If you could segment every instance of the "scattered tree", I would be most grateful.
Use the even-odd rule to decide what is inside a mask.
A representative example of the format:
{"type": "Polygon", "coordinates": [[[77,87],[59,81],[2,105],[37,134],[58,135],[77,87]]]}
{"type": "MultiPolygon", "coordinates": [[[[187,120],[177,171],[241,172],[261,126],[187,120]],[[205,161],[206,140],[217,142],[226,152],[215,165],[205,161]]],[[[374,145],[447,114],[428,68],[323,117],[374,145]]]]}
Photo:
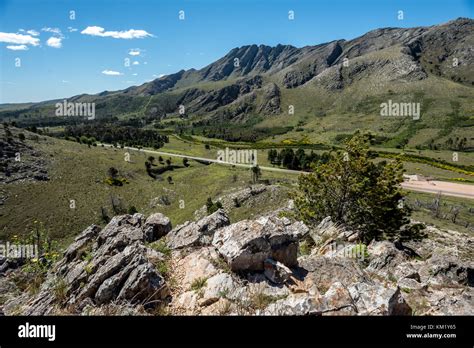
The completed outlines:
{"type": "Polygon", "coordinates": [[[208,197],[206,204],[207,212],[208,214],[212,214],[213,213],[219,209],[223,208],[222,203],[219,201],[215,202],[215,203],[213,202],[211,197],[208,197]]]}
{"type": "Polygon", "coordinates": [[[116,178],[118,174],[118,170],[115,168],[114,167],[110,167],[108,170],[108,174],[110,178],[115,179],[116,179],[116,178]]]}
{"type": "Polygon", "coordinates": [[[389,238],[395,235],[403,225],[407,224],[410,211],[406,205],[400,203],[403,197],[400,184],[403,180],[402,162],[398,159],[388,163],[384,162],[375,163],[370,160],[370,156],[367,137],[356,133],[352,139],[345,144],[346,157],[342,151],[331,155],[327,163],[313,166],[314,173],[300,175],[298,191],[293,194],[298,217],[309,224],[317,223],[327,216],[331,216],[334,221],[345,225],[360,232],[362,241],[367,243],[374,239],[389,238]],[[345,160],[347,156],[350,160],[345,160]]]}
{"type": "Polygon", "coordinates": [[[259,166],[258,165],[251,167],[252,179],[253,183],[256,183],[259,179],[261,176],[261,170],[259,166]]]}

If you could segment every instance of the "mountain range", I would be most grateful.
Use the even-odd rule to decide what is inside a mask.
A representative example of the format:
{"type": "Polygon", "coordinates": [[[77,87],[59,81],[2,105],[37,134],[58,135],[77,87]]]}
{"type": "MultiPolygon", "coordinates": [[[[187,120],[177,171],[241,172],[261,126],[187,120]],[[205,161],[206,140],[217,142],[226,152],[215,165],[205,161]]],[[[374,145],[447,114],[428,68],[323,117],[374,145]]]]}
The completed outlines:
{"type": "MultiPolygon", "coordinates": [[[[291,139],[306,141],[336,141],[338,136],[351,133],[356,129],[366,129],[378,134],[387,146],[443,144],[451,137],[467,137],[468,146],[473,146],[474,110],[474,69],[472,69],[474,44],[474,19],[459,18],[448,23],[426,27],[377,29],[351,40],[338,40],[318,45],[298,48],[290,45],[267,46],[263,45],[251,45],[234,48],[223,57],[199,70],[185,70],[119,91],[106,91],[93,95],[79,95],[68,98],[69,102],[95,102],[97,119],[117,118],[126,120],[137,118],[158,128],[179,126],[202,135],[230,140],[291,139]],[[409,119],[381,119],[380,104],[389,100],[421,103],[421,120],[412,123],[409,119]]],[[[20,123],[51,126],[63,122],[54,115],[56,100],[41,103],[5,105],[0,109],[0,118],[20,123]]]]}

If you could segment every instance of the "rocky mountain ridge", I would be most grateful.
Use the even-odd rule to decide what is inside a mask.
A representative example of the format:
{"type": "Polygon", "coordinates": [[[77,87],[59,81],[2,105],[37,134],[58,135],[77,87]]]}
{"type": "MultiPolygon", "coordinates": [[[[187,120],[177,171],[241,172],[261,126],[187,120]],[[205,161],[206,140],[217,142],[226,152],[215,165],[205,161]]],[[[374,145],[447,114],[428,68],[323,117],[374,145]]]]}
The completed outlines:
{"type": "MultiPolygon", "coordinates": [[[[241,122],[246,119],[243,115],[275,115],[283,112],[280,95],[287,90],[297,89],[303,93],[308,89],[316,88],[330,93],[346,91],[350,86],[356,86],[371,96],[387,92],[391,85],[425,80],[430,76],[435,76],[471,87],[474,83],[472,71],[472,48],[474,44],[474,20],[467,18],[459,18],[447,23],[428,27],[376,29],[352,40],[338,40],[313,46],[298,48],[290,45],[264,46],[250,45],[234,48],[223,57],[201,69],[183,70],[125,90],[109,92],[105,91],[96,95],[79,95],[68,99],[75,102],[93,102],[97,104],[96,112],[98,118],[111,116],[120,113],[136,113],[138,109],[144,108],[144,116],[159,119],[179,115],[178,109],[181,104],[186,107],[185,116],[207,116],[217,120],[241,122]]],[[[53,116],[53,108],[45,106],[45,102],[27,106],[24,111],[3,111],[0,116],[17,117],[25,112],[41,108],[44,116],[53,116]]],[[[343,98],[354,98],[351,93],[343,98]]]]}

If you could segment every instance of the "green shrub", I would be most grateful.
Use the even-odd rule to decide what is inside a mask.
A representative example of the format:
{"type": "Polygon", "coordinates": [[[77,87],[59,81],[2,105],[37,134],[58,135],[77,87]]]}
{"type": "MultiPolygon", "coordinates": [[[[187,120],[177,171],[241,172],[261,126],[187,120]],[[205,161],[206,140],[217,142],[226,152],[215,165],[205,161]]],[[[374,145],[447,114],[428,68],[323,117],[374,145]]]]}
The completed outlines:
{"type": "Polygon", "coordinates": [[[167,257],[171,256],[171,249],[167,246],[165,241],[161,240],[149,244],[149,246],[151,248],[163,254],[167,257]]]}

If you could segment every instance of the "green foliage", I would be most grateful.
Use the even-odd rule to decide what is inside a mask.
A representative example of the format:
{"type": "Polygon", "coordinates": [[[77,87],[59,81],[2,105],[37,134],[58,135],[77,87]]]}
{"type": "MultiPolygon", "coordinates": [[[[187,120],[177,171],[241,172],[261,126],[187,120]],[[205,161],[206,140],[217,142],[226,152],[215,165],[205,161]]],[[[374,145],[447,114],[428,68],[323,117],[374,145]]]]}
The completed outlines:
{"type": "Polygon", "coordinates": [[[233,200],[234,207],[238,208],[239,206],[240,208],[241,204],[238,198],[236,197],[234,197],[233,200]]]}
{"type": "Polygon", "coordinates": [[[26,238],[20,240],[16,235],[12,239],[12,243],[17,244],[21,244],[38,245],[38,255],[35,257],[27,260],[27,261],[22,268],[26,285],[26,289],[31,293],[36,293],[44,280],[47,273],[60,256],[58,243],[49,237],[49,231],[45,228],[44,224],[38,221],[34,221],[34,227],[26,238]]]}
{"type": "Polygon", "coordinates": [[[215,257],[217,258],[212,258],[210,261],[214,267],[215,267],[225,272],[226,273],[231,274],[232,272],[232,271],[229,265],[224,259],[220,257],[215,257]]]}
{"type": "Polygon", "coordinates": [[[268,294],[264,292],[264,288],[260,286],[256,286],[254,290],[250,292],[249,300],[250,300],[249,304],[250,308],[254,309],[255,310],[262,310],[266,308],[270,304],[287,297],[287,295],[282,295],[276,296],[268,294]]]}
{"type": "Polygon", "coordinates": [[[299,243],[298,254],[301,256],[309,255],[311,252],[311,244],[308,240],[304,240],[299,243]]]}
{"type": "Polygon", "coordinates": [[[358,244],[357,244],[351,249],[352,255],[360,256],[362,255],[364,259],[364,260],[368,259],[369,255],[366,244],[360,243],[358,244]]]}
{"type": "Polygon", "coordinates": [[[123,178],[118,178],[118,173],[119,173],[117,169],[113,167],[110,167],[107,172],[108,176],[108,177],[104,182],[109,185],[112,186],[123,186],[123,184],[127,184],[129,183],[127,179],[122,177],[123,178]]]}
{"type": "Polygon", "coordinates": [[[105,183],[111,186],[123,186],[123,184],[127,184],[130,182],[125,178],[112,178],[110,177],[104,180],[105,183]]]}
{"type": "Polygon", "coordinates": [[[259,166],[257,165],[253,166],[252,166],[251,170],[252,176],[252,182],[254,183],[258,182],[258,181],[261,176],[261,170],[259,166]]]}
{"type": "Polygon", "coordinates": [[[68,288],[67,283],[64,278],[60,277],[56,278],[54,282],[52,287],[55,299],[60,303],[64,303],[65,302],[67,298],[68,288]]]}
{"type": "Polygon", "coordinates": [[[191,290],[196,291],[198,291],[205,287],[207,282],[207,278],[203,277],[199,277],[194,280],[191,285],[191,290]]]}
{"type": "Polygon", "coordinates": [[[452,163],[443,160],[426,157],[419,155],[403,153],[399,154],[394,153],[385,151],[378,151],[378,156],[386,158],[396,158],[402,161],[427,164],[438,168],[447,170],[471,176],[474,176],[474,165],[464,165],[452,163]]]}
{"type": "Polygon", "coordinates": [[[84,252],[82,256],[82,260],[87,262],[88,263],[92,260],[93,256],[91,250],[88,250],[84,251],[84,252]]]}
{"type": "Polygon", "coordinates": [[[268,152],[268,159],[272,164],[285,167],[292,170],[310,170],[312,165],[320,163],[327,163],[330,156],[328,152],[324,152],[321,156],[313,151],[306,153],[304,149],[300,147],[296,152],[291,148],[284,148],[279,152],[275,149],[270,149],[268,152]]]}
{"type": "Polygon", "coordinates": [[[135,206],[131,205],[133,206],[130,206],[128,210],[128,214],[132,215],[136,213],[138,213],[138,211],[135,206]]]}
{"type": "Polygon", "coordinates": [[[167,257],[170,257],[171,255],[171,249],[167,246],[165,241],[161,240],[159,240],[148,245],[151,247],[151,248],[163,254],[167,257]]]}
{"type": "Polygon", "coordinates": [[[246,142],[255,142],[276,135],[284,134],[292,130],[292,126],[259,127],[255,127],[262,119],[258,115],[254,115],[245,122],[238,123],[225,121],[217,122],[214,120],[203,120],[195,121],[187,125],[183,124],[176,127],[175,131],[179,134],[184,134],[189,136],[190,134],[201,135],[208,138],[213,138],[220,139],[231,142],[237,142],[241,141],[246,142]]]}
{"type": "Polygon", "coordinates": [[[160,260],[155,263],[155,266],[157,270],[163,278],[168,279],[170,276],[170,269],[169,262],[165,260],[160,260]]]}
{"type": "Polygon", "coordinates": [[[208,214],[212,214],[213,213],[219,209],[223,208],[222,203],[218,201],[214,203],[211,197],[208,197],[206,204],[207,212],[208,214]]]}
{"type": "Polygon", "coordinates": [[[101,221],[105,223],[108,223],[110,221],[110,217],[109,216],[106,208],[104,207],[102,207],[100,208],[101,212],[101,221]]]}
{"type": "Polygon", "coordinates": [[[400,227],[408,222],[409,210],[405,205],[399,206],[403,197],[400,184],[403,180],[403,173],[401,161],[397,159],[389,163],[382,162],[375,164],[370,159],[367,137],[356,133],[354,137],[346,143],[345,153],[340,151],[330,157],[328,163],[313,166],[314,173],[299,176],[299,188],[293,195],[297,212],[297,217],[309,224],[317,223],[327,216],[331,216],[334,222],[343,224],[361,232],[363,242],[369,242],[373,239],[386,238],[395,234],[399,231],[400,227]]]}
{"type": "Polygon", "coordinates": [[[97,141],[110,144],[111,143],[119,143],[126,146],[135,147],[140,146],[149,147],[157,149],[162,147],[166,143],[168,143],[169,139],[167,135],[161,135],[154,130],[137,128],[136,125],[132,126],[122,126],[116,122],[110,122],[96,121],[91,123],[76,125],[67,125],[64,132],[64,136],[79,138],[80,143],[91,144],[97,141]]]}

